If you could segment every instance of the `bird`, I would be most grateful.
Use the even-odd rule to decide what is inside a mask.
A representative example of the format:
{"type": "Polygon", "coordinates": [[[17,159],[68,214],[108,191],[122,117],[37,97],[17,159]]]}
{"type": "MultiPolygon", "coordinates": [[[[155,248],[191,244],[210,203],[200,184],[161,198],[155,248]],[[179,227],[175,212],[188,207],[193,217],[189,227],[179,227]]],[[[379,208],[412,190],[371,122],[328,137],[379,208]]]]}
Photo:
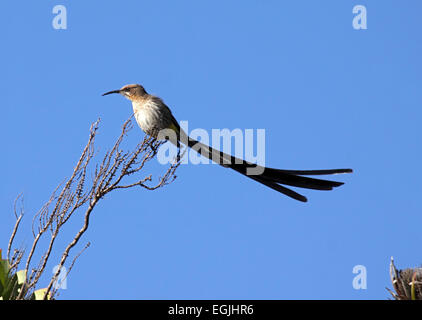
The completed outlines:
{"type": "Polygon", "coordinates": [[[264,167],[258,165],[232,156],[215,149],[189,137],[182,129],[169,108],[160,97],[148,93],[142,85],[138,84],[128,84],[119,89],[106,92],[102,95],[119,94],[128,99],[132,102],[134,116],[139,127],[148,135],[160,140],[168,140],[180,149],[180,143],[183,142],[189,147],[195,150],[205,157],[219,164],[224,167],[229,168],[264,185],[289,197],[302,202],[306,202],[309,200],[305,196],[285,186],[319,190],[331,190],[344,184],[343,182],[319,179],[305,176],[333,175],[336,174],[353,173],[352,169],[297,170],[289,170],[264,167]],[[160,136],[160,132],[169,130],[176,134],[170,135],[160,136]],[[247,174],[253,169],[258,169],[259,174],[247,174]]]}

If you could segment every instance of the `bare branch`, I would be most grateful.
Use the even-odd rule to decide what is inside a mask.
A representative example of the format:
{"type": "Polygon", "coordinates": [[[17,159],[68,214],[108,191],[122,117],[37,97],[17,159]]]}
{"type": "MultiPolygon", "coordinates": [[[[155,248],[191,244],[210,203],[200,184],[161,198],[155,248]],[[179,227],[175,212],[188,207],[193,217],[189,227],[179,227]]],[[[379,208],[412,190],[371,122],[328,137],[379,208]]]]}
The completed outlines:
{"type": "MultiPolygon", "coordinates": [[[[173,163],[169,164],[163,175],[154,184],[152,174],[142,175],[142,171],[147,163],[155,157],[162,142],[158,141],[151,137],[147,136],[131,151],[123,151],[121,146],[125,138],[133,127],[131,118],[123,124],[121,132],[112,148],[106,152],[102,159],[91,167],[91,162],[95,155],[94,143],[99,124],[99,120],[91,125],[89,138],[73,170],[72,175],[55,189],[49,199],[33,218],[32,229],[34,239],[27,257],[24,269],[27,275],[30,267],[31,271],[24,284],[26,290],[21,290],[17,299],[26,299],[35,289],[45,269],[55,247],[56,239],[60,236],[62,228],[68,220],[75,216],[75,212],[84,209],[83,221],[81,227],[63,250],[56,271],[50,280],[45,292],[44,299],[48,296],[53,297],[58,290],[52,288],[68,258],[72,249],[77,245],[89,226],[91,215],[96,205],[106,194],[118,189],[125,189],[139,186],[148,190],[155,190],[172,182],[175,178],[175,172],[180,164],[180,158],[175,159],[173,163]],[[41,250],[38,246],[41,237],[49,237],[48,243],[35,267],[31,267],[33,257],[37,251],[41,250]],[[124,183],[128,176],[136,177],[135,181],[124,183]],[[61,188],[60,195],[56,192],[61,188]],[[91,177],[90,181],[86,177],[91,177]]],[[[23,212],[18,217],[15,207],[16,224],[9,242],[8,259],[12,243],[18,229],[23,212]]],[[[24,251],[15,250],[13,258],[15,266],[19,265],[24,251]]],[[[71,270],[76,260],[89,244],[73,258],[68,273],[71,270]]]]}
{"type": "Polygon", "coordinates": [[[16,218],[15,226],[14,227],[11,236],[9,240],[7,251],[7,258],[10,262],[10,252],[13,242],[14,239],[20,224],[22,218],[24,214],[23,205],[22,203],[19,215],[17,214],[16,203],[20,198],[23,203],[23,199],[22,194],[19,194],[17,198],[15,199],[14,204],[14,214],[16,218]]]}

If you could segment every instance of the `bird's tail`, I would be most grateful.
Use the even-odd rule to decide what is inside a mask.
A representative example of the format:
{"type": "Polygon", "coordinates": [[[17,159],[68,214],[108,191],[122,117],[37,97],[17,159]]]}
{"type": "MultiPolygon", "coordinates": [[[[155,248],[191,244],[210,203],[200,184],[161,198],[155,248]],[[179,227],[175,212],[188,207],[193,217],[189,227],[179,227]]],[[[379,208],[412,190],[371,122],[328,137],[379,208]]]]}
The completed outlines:
{"type": "Polygon", "coordinates": [[[282,185],[284,185],[309,189],[322,190],[331,190],[344,184],[345,183],[341,182],[305,177],[302,175],[327,175],[349,173],[353,172],[352,169],[339,169],[317,170],[284,170],[264,167],[260,167],[256,164],[251,163],[234,157],[212,148],[193,139],[188,138],[188,146],[207,158],[221,165],[232,169],[252,179],[292,198],[303,202],[307,202],[307,198],[300,194],[282,185]],[[247,173],[251,171],[263,172],[258,175],[251,175],[247,173]]]}

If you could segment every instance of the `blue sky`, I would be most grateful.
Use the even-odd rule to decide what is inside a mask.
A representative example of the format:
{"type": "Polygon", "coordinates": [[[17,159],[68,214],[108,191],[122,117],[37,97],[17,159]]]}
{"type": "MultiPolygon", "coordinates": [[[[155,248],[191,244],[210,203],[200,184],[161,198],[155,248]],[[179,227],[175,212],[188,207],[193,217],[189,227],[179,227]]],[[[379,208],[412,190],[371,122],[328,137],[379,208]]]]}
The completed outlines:
{"type": "MultiPolygon", "coordinates": [[[[304,1],[67,1],[2,1],[0,9],[0,26],[3,31],[1,57],[2,118],[0,128],[3,150],[0,166],[3,170],[0,197],[0,247],[5,248],[14,222],[12,211],[14,198],[22,191],[28,224],[59,182],[69,175],[87,139],[90,123],[102,117],[96,148],[104,150],[110,147],[131,112],[130,102],[120,97],[101,97],[102,93],[130,83],[142,83],[149,92],[162,96],[178,120],[188,120],[190,128],[262,128],[266,130],[266,163],[271,167],[299,169],[352,167],[355,174],[337,178],[347,184],[331,192],[303,191],[310,201],[305,204],[294,201],[235,173],[214,165],[182,165],[175,183],[154,192],[137,189],[116,192],[106,197],[94,211],[90,226],[75,254],[90,240],[91,246],[79,259],[59,297],[65,299],[387,299],[389,283],[388,264],[392,255],[400,268],[420,266],[422,174],[419,169],[422,160],[420,127],[422,95],[421,3],[416,1],[304,1]],[[359,4],[367,6],[368,30],[354,30],[352,8],[359,4]],[[67,30],[52,29],[53,7],[59,4],[67,7],[67,30]],[[364,265],[367,271],[367,290],[355,290],[352,285],[355,265],[364,265]]],[[[144,135],[136,129],[127,139],[134,146],[144,135]]],[[[17,244],[30,243],[32,235],[24,232],[17,238],[17,244]]],[[[70,224],[66,236],[79,229],[79,223],[70,224]]],[[[66,242],[65,238],[58,242],[58,251],[66,242]]],[[[58,257],[54,256],[49,271],[58,257]]]]}

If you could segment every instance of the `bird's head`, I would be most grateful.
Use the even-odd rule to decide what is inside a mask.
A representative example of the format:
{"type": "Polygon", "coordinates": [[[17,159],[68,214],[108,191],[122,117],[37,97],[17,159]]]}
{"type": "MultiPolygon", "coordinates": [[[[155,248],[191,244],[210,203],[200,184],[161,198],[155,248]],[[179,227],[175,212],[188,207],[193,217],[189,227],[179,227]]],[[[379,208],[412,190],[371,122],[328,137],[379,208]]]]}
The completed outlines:
{"type": "Polygon", "coordinates": [[[143,86],[138,84],[130,84],[122,87],[121,89],[117,90],[110,91],[103,94],[103,96],[115,93],[121,94],[122,95],[128,99],[132,101],[142,97],[147,94],[143,86]]]}

